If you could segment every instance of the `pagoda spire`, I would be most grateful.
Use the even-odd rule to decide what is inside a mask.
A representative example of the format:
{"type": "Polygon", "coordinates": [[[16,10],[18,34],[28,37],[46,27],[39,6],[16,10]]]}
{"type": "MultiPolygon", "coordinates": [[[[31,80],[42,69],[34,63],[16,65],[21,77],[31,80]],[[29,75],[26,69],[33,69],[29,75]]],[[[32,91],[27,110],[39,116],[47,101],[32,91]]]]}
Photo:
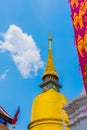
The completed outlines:
{"type": "Polygon", "coordinates": [[[54,62],[52,54],[52,37],[49,33],[48,38],[48,57],[46,65],[46,67],[45,71],[42,76],[43,80],[48,79],[49,81],[50,78],[55,79],[57,80],[59,77],[55,69],[54,62]]]}

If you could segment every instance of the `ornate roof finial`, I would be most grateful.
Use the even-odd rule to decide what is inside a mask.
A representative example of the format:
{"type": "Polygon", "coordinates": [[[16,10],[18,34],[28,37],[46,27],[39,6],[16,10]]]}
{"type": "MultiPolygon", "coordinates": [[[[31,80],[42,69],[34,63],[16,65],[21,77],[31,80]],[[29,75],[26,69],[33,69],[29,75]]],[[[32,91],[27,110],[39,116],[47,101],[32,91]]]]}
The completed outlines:
{"type": "Polygon", "coordinates": [[[46,69],[43,75],[42,76],[42,77],[44,80],[47,76],[48,78],[48,79],[50,78],[56,79],[54,78],[58,79],[58,75],[55,69],[54,65],[54,61],[52,55],[52,37],[49,33],[48,38],[48,47],[49,45],[48,53],[48,57],[46,65],[46,69]],[[51,77],[51,76],[52,76],[53,77],[51,77]]]}

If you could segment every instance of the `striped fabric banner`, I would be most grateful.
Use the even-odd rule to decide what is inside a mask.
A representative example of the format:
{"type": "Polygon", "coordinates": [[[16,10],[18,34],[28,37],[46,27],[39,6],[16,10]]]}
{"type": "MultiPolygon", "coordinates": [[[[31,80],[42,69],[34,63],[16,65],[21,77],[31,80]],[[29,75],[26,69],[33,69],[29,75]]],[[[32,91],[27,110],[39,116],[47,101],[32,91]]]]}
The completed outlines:
{"type": "Polygon", "coordinates": [[[77,49],[79,60],[80,65],[83,79],[86,92],[87,94],[87,0],[69,0],[70,4],[71,11],[71,15],[74,31],[75,37],[74,37],[77,49]]]}

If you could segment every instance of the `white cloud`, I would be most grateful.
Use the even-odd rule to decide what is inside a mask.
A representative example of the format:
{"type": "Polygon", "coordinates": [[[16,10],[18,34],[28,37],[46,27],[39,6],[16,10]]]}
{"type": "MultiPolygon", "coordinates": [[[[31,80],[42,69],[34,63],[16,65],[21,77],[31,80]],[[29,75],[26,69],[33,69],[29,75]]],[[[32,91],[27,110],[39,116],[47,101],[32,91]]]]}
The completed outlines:
{"type": "Polygon", "coordinates": [[[43,62],[41,58],[39,49],[37,48],[36,44],[31,35],[29,35],[23,32],[21,28],[15,25],[10,25],[10,26],[6,33],[3,33],[2,35],[4,39],[4,43],[3,41],[0,41],[0,51],[2,52],[9,51],[11,55],[13,60],[21,74],[24,78],[27,78],[31,76],[31,74],[32,74],[36,75],[38,71],[39,68],[43,68],[44,63],[43,62]]]}
{"type": "Polygon", "coordinates": [[[6,77],[9,70],[7,68],[4,73],[0,75],[0,80],[4,80],[6,77]]]}

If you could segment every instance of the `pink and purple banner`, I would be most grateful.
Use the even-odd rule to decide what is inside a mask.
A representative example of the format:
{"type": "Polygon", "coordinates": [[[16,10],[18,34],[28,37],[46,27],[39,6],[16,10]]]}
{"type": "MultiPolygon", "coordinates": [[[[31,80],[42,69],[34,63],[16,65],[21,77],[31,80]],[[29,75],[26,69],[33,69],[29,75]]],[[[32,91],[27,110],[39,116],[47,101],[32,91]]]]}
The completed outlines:
{"type": "Polygon", "coordinates": [[[71,14],[72,12],[71,16],[74,30],[75,37],[74,37],[77,49],[79,60],[80,65],[82,73],[82,75],[83,79],[86,92],[87,94],[87,0],[69,0],[71,9],[71,14]]]}

